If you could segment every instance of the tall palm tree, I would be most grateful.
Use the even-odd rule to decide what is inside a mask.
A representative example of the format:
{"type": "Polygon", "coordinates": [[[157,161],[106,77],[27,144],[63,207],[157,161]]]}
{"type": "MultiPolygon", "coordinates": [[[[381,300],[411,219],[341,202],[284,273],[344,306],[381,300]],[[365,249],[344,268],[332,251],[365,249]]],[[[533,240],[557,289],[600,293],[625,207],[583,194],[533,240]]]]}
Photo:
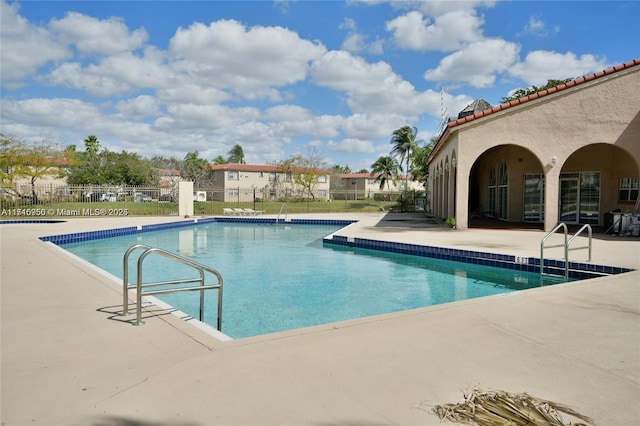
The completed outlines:
{"type": "Polygon", "coordinates": [[[380,189],[383,189],[386,182],[389,193],[389,200],[391,192],[390,182],[398,173],[399,169],[399,165],[396,160],[389,156],[380,156],[371,166],[373,175],[376,175],[375,181],[380,183],[380,189]]]}
{"type": "Polygon", "coordinates": [[[401,165],[406,159],[406,177],[405,190],[408,190],[408,177],[411,170],[410,165],[411,152],[420,141],[416,141],[418,130],[416,127],[404,126],[394,131],[390,142],[393,146],[391,153],[391,155],[399,159],[401,165]]]}
{"type": "Polygon", "coordinates": [[[100,143],[98,139],[95,135],[89,135],[88,137],[84,139],[85,149],[86,152],[92,155],[94,155],[98,153],[100,147],[100,143]]]}
{"type": "Polygon", "coordinates": [[[230,163],[245,164],[244,157],[244,153],[242,148],[239,144],[235,144],[232,149],[228,151],[229,156],[228,158],[228,162],[230,163]]]}

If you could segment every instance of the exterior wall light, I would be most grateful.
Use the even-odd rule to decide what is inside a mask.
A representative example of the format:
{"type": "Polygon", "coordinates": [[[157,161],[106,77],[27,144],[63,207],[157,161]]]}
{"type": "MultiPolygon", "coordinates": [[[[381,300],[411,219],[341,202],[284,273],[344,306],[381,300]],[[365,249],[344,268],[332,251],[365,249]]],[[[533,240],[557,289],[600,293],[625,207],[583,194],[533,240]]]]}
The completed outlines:
{"type": "Polygon", "coordinates": [[[555,156],[553,156],[551,160],[552,167],[553,165],[554,167],[557,163],[557,157],[555,156]]]}

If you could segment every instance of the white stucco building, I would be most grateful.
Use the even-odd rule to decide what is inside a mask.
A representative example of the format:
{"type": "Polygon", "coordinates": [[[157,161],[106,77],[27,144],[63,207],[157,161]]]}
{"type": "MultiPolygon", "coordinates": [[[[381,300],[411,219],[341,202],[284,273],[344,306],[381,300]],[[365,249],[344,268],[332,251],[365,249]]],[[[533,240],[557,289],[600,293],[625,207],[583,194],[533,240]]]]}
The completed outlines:
{"type": "Polygon", "coordinates": [[[633,211],[638,195],[638,181],[640,165],[640,59],[636,59],[532,95],[451,121],[441,135],[428,159],[430,204],[431,213],[440,218],[455,217],[458,229],[466,229],[474,216],[491,217],[505,221],[543,224],[545,230],[551,230],[558,223],[604,225],[604,215],[612,210],[633,211]]]}

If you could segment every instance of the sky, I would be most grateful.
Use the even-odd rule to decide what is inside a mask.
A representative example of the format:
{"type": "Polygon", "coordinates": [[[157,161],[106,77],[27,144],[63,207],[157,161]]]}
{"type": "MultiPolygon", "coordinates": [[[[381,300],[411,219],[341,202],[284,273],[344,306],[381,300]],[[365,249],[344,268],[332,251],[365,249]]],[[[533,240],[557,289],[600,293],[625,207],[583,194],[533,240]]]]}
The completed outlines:
{"type": "Polygon", "coordinates": [[[49,141],[84,149],[83,139],[95,134],[105,149],[182,159],[189,152],[197,151],[201,158],[227,157],[234,144],[242,146],[247,164],[274,164],[295,155],[319,158],[328,166],[349,166],[352,170],[369,169],[379,156],[390,155],[392,131],[404,126],[416,126],[419,140],[430,141],[447,117],[453,117],[478,97],[496,106],[515,89],[544,85],[550,79],[576,78],[640,57],[640,1],[392,1],[378,0],[142,1],[0,1],[1,22],[0,33],[0,133],[29,142],[49,141]]]}

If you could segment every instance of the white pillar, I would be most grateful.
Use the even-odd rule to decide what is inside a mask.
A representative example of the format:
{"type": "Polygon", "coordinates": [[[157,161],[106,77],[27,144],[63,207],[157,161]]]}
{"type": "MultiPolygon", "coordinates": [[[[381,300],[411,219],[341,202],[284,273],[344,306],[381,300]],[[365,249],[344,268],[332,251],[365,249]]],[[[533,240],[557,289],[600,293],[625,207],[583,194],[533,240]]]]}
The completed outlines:
{"type": "Polygon", "coordinates": [[[559,211],[559,177],[561,169],[560,165],[550,165],[546,167],[545,180],[544,209],[544,228],[547,232],[552,230],[557,224],[559,219],[558,215],[559,211]]]}
{"type": "Polygon", "coordinates": [[[182,217],[192,217],[194,214],[194,209],[193,198],[194,194],[193,189],[193,182],[179,182],[178,186],[179,194],[178,200],[179,216],[182,217]]]}

